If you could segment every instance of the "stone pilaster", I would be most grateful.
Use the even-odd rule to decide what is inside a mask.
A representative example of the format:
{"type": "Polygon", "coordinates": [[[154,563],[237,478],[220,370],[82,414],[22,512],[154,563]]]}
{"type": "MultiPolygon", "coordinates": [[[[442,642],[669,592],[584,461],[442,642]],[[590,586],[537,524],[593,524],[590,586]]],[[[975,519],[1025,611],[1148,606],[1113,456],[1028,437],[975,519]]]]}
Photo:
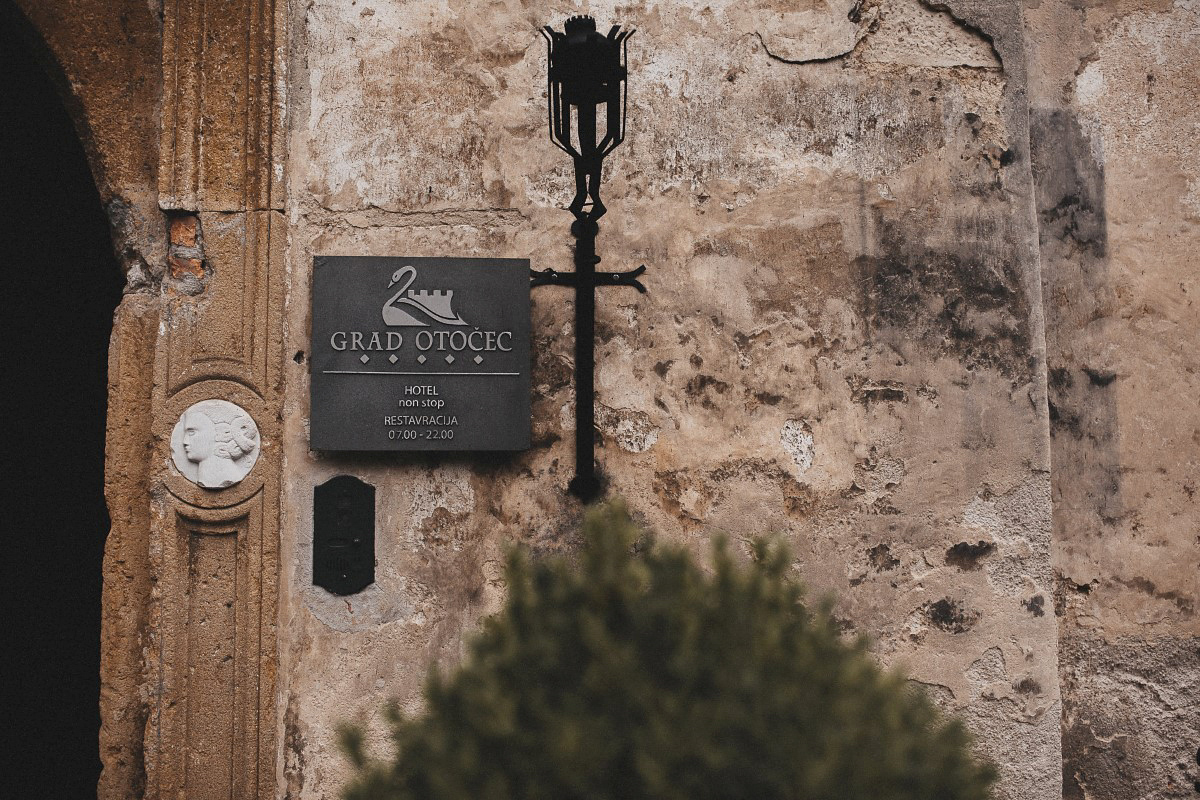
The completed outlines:
{"type": "Polygon", "coordinates": [[[274,144],[280,121],[279,71],[285,19],[272,0],[171,1],[164,4],[162,141],[159,177],[160,206],[172,215],[171,252],[163,287],[156,353],[153,404],[154,444],[150,548],[155,584],[151,614],[148,686],[152,697],[146,732],[147,797],[228,798],[273,797],[275,781],[275,678],[280,441],[283,225],[279,182],[281,157],[274,144]],[[232,402],[251,418],[257,430],[257,458],[243,479],[223,488],[204,488],[173,465],[172,432],[188,408],[207,399],[232,402]]]}

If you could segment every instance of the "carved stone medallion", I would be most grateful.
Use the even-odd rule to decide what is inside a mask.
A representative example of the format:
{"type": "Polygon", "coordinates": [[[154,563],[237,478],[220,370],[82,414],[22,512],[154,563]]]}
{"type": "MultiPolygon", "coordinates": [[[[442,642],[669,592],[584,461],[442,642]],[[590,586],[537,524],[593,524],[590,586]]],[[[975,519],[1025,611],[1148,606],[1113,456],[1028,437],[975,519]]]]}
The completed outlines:
{"type": "Polygon", "coordinates": [[[179,419],[173,430],[171,440],[172,459],[175,466],[184,477],[202,487],[212,489],[225,488],[239,483],[253,468],[260,452],[260,439],[257,424],[246,411],[234,403],[219,399],[209,399],[192,404],[179,419]]]}

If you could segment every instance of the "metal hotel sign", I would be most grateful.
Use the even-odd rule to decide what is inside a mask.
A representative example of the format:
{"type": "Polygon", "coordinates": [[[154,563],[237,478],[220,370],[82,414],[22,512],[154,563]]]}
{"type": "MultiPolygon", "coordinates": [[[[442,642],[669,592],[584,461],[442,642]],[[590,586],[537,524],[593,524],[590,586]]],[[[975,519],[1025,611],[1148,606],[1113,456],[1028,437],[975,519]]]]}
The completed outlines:
{"type": "Polygon", "coordinates": [[[340,451],[458,451],[527,449],[530,444],[530,325],[529,260],[518,259],[411,258],[318,256],[314,259],[312,304],[310,444],[314,449],[340,451]]]}

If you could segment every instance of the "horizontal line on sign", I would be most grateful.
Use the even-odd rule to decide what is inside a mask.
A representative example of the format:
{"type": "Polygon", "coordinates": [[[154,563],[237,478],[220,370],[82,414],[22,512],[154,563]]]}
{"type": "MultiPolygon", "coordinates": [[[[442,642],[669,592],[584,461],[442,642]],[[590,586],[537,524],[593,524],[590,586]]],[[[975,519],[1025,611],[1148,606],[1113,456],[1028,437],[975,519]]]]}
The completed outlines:
{"type": "Polygon", "coordinates": [[[323,374],[379,375],[424,376],[520,376],[520,372],[412,372],[390,371],[368,371],[346,370],[324,370],[323,374]]]}

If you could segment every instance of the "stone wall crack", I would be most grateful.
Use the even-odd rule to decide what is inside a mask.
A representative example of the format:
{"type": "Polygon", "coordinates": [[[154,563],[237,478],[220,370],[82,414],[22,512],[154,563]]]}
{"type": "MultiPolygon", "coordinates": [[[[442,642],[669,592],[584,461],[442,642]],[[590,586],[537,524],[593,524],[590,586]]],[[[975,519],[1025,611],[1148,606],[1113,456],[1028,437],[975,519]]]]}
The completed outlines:
{"type": "Polygon", "coordinates": [[[949,3],[936,0],[920,0],[921,5],[931,11],[944,14],[949,18],[951,22],[961,29],[987,43],[996,61],[1000,66],[1001,71],[1005,70],[1003,59],[991,35],[981,28],[967,21],[956,13],[949,3]]]}

